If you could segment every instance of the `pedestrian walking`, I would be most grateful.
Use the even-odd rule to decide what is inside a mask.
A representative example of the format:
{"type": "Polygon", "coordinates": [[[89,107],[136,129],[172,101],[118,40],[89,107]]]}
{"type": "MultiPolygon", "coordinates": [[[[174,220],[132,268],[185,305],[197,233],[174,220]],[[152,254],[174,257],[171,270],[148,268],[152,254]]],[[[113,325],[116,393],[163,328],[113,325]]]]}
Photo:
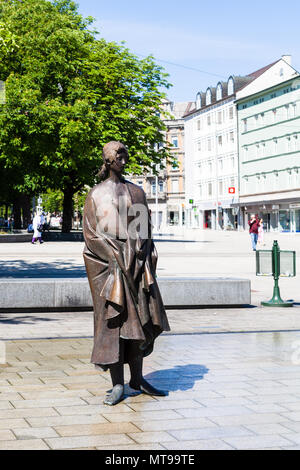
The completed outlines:
{"type": "Polygon", "coordinates": [[[264,246],[264,234],[263,219],[261,219],[259,220],[258,235],[258,245],[260,246],[264,246]]]}
{"type": "Polygon", "coordinates": [[[249,231],[251,239],[253,252],[254,251],[256,251],[256,249],[258,238],[258,234],[259,222],[258,215],[256,215],[252,214],[250,219],[248,223],[249,225],[249,231]]]}
{"type": "Polygon", "coordinates": [[[43,226],[45,221],[43,213],[39,214],[37,213],[36,212],[32,223],[34,232],[32,240],[32,244],[35,244],[37,240],[41,244],[43,243],[42,236],[43,226]]]}

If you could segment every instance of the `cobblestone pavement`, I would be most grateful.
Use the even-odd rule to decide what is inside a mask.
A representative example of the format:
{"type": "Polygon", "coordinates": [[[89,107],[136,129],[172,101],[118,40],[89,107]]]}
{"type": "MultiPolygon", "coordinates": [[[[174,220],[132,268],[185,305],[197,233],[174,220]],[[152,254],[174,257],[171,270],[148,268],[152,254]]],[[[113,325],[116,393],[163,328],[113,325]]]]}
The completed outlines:
{"type": "Polygon", "coordinates": [[[145,376],[152,384],[169,391],[168,397],[156,398],[134,393],[127,387],[127,396],[123,402],[113,408],[101,404],[105,393],[111,387],[108,373],[96,371],[89,362],[92,340],[87,338],[6,341],[6,363],[0,366],[0,449],[79,449],[178,449],[300,449],[300,332],[271,333],[258,333],[171,335],[162,336],[158,339],[153,354],[145,359],[145,376]]]}
{"type": "MultiPolygon", "coordinates": [[[[291,308],[261,308],[257,307],[241,308],[222,308],[171,310],[167,312],[171,327],[171,334],[198,333],[196,334],[210,333],[262,331],[281,331],[300,330],[300,306],[295,306],[291,308]]],[[[0,313],[0,339],[58,338],[89,337],[93,336],[93,312],[29,313],[0,313]]]]}
{"type": "MultiPolygon", "coordinates": [[[[93,329],[92,312],[0,314],[0,449],[150,449],[165,450],[213,449],[300,449],[300,307],[298,302],[293,308],[273,309],[258,307],[260,301],[272,296],[272,279],[256,279],[253,254],[249,250],[248,234],[222,234],[208,233],[205,240],[183,244],[165,240],[157,244],[160,254],[159,275],[229,275],[250,278],[252,283],[252,308],[218,308],[168,311],[172,332],[163,335],[156,341],[154,353],[145,359],[144,375],[152,384],[169,391],[168,396],[162,398],[136,394],[127,386],[127,396],[123,402],[114,407],[103,406],[103,398],[110,385],[109,373],[96,371],[90,363],[93,329]],[[236,251],[230,254],[233,245],[236,251]]],[[[50,244],[23,248],[18,245],[1,247],[0,276],[5,277],[9,273],[16,273],[18,266],[26,273],[32,263],[42,276],[52,269],[54,277],[67,270],[71,276],[82,271],[81,244],[50,244]]],[[[300,301],[297,278],[281,280],[282,296],[300,301]]],[[[298,237],[280,235],[279,241],[282,248],[300,250],[298,237]]],[[[269,249],[272,236],[268,233],[266,240],[269,249]]]]}

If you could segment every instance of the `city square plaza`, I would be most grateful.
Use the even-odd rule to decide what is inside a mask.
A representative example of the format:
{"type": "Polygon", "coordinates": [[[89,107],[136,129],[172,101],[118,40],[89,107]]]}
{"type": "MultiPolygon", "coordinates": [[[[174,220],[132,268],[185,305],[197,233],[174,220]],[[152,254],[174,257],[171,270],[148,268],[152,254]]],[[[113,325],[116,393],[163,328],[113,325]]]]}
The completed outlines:
{"type": "MultiPolygon", "coordinates": [[[[0,368],[0,450],[45,449],[174,450],[297,449],[300,445],[300,294],[298,277],[280,279],[281,296],[285,300],[294,299],[293,308],[261,307],[260,302],[272,298],[273,278],[256,276],[255,257],[248,232],[219,232],[206,230],[187,233],[184,238],[165,235],[155,237],[159,256],[157,277],[237,277],[251,280],[251,305],[245,306],[171,309],[167,311],[171,329],[156,340],[153,353],[144,360],[144,376],[155,386],[168,392],[167,397],[154,397],[132,391],[127,385],[125,400],[112,408],[102,403],[105,392],[111,388],[109,373],[96,370],[90,362],[93,331],[93,311],[41,312],[0,312],[0,334],[2,357],[0,368]]],[[[83,242],[49,242],[42,245],[23,243],[0,244],[0,278],[31,278],[33,283],[38,277],[85,277],[82,255],[83,242]]],[[[277,239],[281,250],[300,250],[300,234],[266,233],[264,249],[271,249],[273,240],[277,239]]],[[[300,262],[297,255],[297,269],[300,262]]]]}

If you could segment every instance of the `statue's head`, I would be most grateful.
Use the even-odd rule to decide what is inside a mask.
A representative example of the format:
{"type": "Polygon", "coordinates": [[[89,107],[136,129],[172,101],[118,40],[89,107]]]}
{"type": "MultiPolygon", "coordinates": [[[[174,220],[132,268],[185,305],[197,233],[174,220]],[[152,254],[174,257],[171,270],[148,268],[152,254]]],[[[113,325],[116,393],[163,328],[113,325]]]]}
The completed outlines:
{"type": "Polygon", "coordinates": [[[129,158],[128,153],[126,146],[122,143],[117,141],[112,141],[104,145],[102,154],[103,160],[103,165],[99,173],[99,177],[103,180],[107,178],[110,171],[111,170],[121,175],[129,158]]]}

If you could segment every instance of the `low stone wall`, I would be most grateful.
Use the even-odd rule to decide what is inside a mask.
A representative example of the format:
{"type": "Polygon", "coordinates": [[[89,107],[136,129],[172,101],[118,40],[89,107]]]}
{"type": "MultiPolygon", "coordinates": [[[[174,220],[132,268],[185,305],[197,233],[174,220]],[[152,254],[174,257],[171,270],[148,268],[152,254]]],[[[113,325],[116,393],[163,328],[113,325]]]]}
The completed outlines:
{"type": "Polygon", "coordinates": [[[13,234],[1,234],[0,237],[0,243],[19,243],[30,242],[32,239],[32,234],[24,233],[15,233],[17,234],[11,233],[13,234]]]}
{"type": "MultiPolygon", "coordinates": [[[[39,279],[33,278],[29,279],[0,279],[0,311],[18,310],[55,310],[64,309],[68,310],[92,308],[92,300],[87,278],[67,279],[63,278],[39,279]]],[[[168,277],[157,279],[164,303],[166,307],[193,307],[231,305],[247,305],[251,303],[251,289],[250,280],[229,278],[175,278],[168,277]]]]}

